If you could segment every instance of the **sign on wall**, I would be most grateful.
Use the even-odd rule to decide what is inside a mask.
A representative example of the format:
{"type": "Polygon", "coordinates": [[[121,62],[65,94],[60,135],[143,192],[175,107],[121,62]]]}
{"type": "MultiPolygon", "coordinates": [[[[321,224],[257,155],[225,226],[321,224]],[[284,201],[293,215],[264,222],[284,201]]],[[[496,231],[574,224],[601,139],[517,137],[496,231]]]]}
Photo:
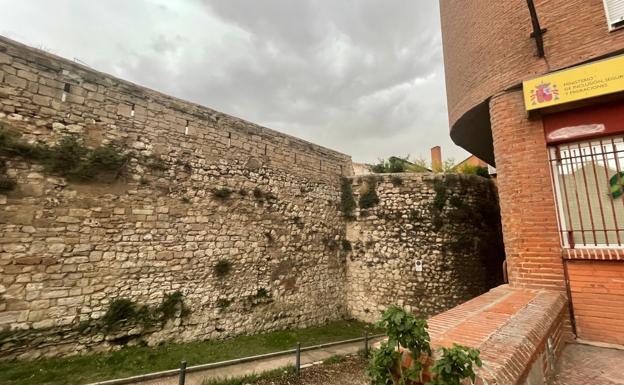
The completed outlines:
{"type": "Polygon", "coordinates": [[[614,93],[624,91],[624,55],[613,58],[557,72],[541,77],[523,82],[525,105],[527,111],[535,110],[614,93]]]}

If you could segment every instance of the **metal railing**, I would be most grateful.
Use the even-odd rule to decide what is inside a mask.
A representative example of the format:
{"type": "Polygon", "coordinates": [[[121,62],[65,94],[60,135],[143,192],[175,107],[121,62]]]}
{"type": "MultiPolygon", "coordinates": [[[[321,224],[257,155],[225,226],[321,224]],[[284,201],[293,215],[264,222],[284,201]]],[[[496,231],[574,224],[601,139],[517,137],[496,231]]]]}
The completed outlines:
{"type": "Polygon", "coordinates": [[[186,361],[181,361],[179,369],[174,369],[140,375],[119,379],[109,380],[88,384],[89,385],[121,385],[132,384],[167,377],[171,377],[178,376],[178,385],[185,385],[186,381],[186,374],[191,373],[209,370],[271,358],[294,355],[295,365],[294,369],[296,374],[299,375],[301,370],[301,353],[304,352],[359,342],[363,342],[363,354],[367,358],[370,350],[370,341],[375,339],[384,337],[386,335],[380,334],[370,336],[368,330],[366,330],[363,337],[321,344],[305,347],[301,347],[300,343],[293,349],[240,358],[229,360],[192,366],[188,367],[186,361]]]}
{"type": "Polygon", "coordinates": [[[624,195],[617,191],[617,186],[624,186],[624,137],[618,136],[563,144],[550,148],[549,152],[562,242],[565,248],[624,248],[624,195]]]}

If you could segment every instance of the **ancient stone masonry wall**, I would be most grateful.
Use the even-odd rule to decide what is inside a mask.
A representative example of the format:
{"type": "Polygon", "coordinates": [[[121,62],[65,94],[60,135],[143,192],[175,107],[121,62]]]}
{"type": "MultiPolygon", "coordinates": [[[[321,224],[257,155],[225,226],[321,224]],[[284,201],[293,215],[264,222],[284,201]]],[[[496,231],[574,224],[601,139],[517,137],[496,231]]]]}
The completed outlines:
{"type": "Polygon", "coordinates": [[[497,283],[485,278],[500,274],[500,228],[494,183],[478,177],[413,174],[353,178],[350,157],[218,112],[155,92],[0,37],[0,359],[26,358],[94,352],[129,344],[215,339],[287,328],[311,326],[350,316],[367,321],[377,320],[379,310],[392,303],[402,304],[422,316],[437,313],[475,296],[497,283]],[[423,261],[423,272],[415,272],[415,260],[423,261]]]}
{"type": "Polygon", "coordinates": [[[4,358],[71,354],[145,340],[150,344],[168,340],[185,341],[218,338],[290,327],[305,327],[345,316],[345,257],[339,246],[346,230],[339,209],[341,177],[352,172],[350,157],[274,131],[112,77],[0,37],[0,130],[16,134],[22,142],[53,145],[72,133],[91,148],[117,141],[128,158],[123,173],[109,180],[78,184],[53,174],[35,160],[5,156],[3,174],[17,183],[13,190],[0,195],[0,356],[4,358]],[[173,303],[173,317],[165,304],[180,291],[182,302],[173,303]],[[110,322],[113,303],[119,323],[102,325],[106,313],[110,322]],[[158,322],[144,322],[149,311],[159,314],[158,322]]]}
{"type": "Polygon", "coordinates": [[[350,314],[356,318],[371,321],[377,320],[381,311],[391,304],[398,304],[422,316],[430,316],[448,309],[479,295],[501,283],[504,256],[495,183],[483,177],[464,175],[404,174],[353,178],[353,192],[359,204],[354,220],[347,224],[347,238],[352,250],[347,259],[347,301],[350,314]],[[416,261],[422,261],[422,272],[417,272],[416,261]]]}

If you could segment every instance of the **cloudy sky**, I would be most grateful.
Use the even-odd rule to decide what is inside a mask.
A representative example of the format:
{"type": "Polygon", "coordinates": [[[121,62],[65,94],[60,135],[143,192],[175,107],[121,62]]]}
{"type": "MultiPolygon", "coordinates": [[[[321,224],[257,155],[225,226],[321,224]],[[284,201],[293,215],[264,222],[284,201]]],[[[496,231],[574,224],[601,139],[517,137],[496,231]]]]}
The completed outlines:
{"type": "Polygon", "coordinates": [[[352,155],[355,161],[372,162],[381,157],[396,155],[429,158],[429,147],[442,144],[444,157],[462,160],[468,153],[453,145],[449,137],[437,0],[53,0],[0,0],[0,34],[151,88],[189,100],[352,155]]]}

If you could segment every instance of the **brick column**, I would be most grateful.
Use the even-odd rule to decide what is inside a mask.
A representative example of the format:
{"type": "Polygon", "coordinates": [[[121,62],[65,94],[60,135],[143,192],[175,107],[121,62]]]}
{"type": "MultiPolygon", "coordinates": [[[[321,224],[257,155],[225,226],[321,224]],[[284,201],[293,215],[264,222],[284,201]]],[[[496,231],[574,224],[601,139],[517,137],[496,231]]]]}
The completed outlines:
{"type": "Polygon", "coordinates": [[[556,211],[546,145],[541,119],[529,120],[525,111],[521,91],[501,93],[490,100],[490,116],[492,127],[503,230],[510,285],[515,287],[536,288],[565,289],[565,285],[556,211]]]}

